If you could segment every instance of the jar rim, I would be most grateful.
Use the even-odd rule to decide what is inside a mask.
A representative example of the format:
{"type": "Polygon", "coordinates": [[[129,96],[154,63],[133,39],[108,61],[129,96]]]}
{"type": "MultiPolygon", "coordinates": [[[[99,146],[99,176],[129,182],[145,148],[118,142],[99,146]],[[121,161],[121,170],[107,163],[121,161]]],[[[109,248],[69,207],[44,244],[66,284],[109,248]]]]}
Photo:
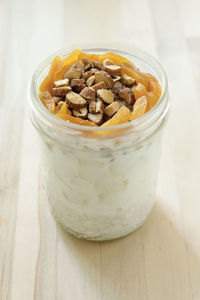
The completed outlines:
{"type": "MultiPolygon", "coordinates": [[[[150,119],[160,112],[160,110],[162,114],[162,109],[163,103],[167,96],[168,92],[168,85],[167,76],[165,71],[163,67],[158,60],[148,53],[136,47],[125,44],[113,43],[111,45],[107,45],[100,43],[95,43],[95,48],[93,44],[81,44],[63,48],[53,53],[48,57],[41,62],[36,68],[33,75],[31,80],[30,85],[28,92],[29,100],[32,110],[33,110],[42,117],[44,118],[46,123],[55,125],[62,128],[64,130],[74,130],[82,132],[98,132],[103,130],[105,133],[110,132],[114,130],[137,128],[139,130],[141,126],[143,127],[148,121],[150,119]],[[38,83],[37,85],[38,78],[42,73],[43,71],[49,67],[53,57],[58,55],[66,56],[70,54],[74,49],[80,49],[84,52],[89,52],[94,53],[98,51],[102,51],[102,53],[109,52],[113,52],[121,55],[127,57],[132,57],[133,64],[135,58],[153,69],[153,71],[155,66],[157,70],[161,75],[161,78],[158,78],[161,84],[162,88],[162,93],[158,101],[149,111],[139,118],[129,122],[118,125],[111,126],[107,127],[93,127],[76,124],[68,121],[63,120],[50,112],[43,104],[40,99],[38,93],[38,83]],[[152,63],[154,67],[151,66],[152,63]]],[[[165,106],[166,113],[168,111],[168,107],[165,106]]]]}

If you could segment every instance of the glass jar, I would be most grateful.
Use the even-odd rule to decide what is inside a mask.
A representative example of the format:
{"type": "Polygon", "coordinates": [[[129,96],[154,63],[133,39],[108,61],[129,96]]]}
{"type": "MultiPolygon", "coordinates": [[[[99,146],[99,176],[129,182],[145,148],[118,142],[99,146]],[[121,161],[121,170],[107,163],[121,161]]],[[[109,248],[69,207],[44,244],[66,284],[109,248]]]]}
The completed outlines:
{"type": "Polygon", "coordinates": [[[65,48],[55,53],[38,66],[33,76],[30,89],[31,117],[32,122],[38,133],[40,146],[43,185],[45,188],[52,213],[56,220],[69,232],[79,238],[90,240],[99,241],[115,239],[126,235],[138,228],[145,220],[149,214],[154,204],[161,146],[161,135],[169,109],[167,79],[165,72],[159,62],[148,54],[134,47],[130,47],[126,45],[102,46],[95,48],[90,45],[78,45],[78,48],[88,53],[97,53],[114,52],[130,59],[142,71],[151,73],[159,79],[162,87],[162,95],[159,101],[150,111],[140,118],[128,123],[106,128],[82,126],[64,121],[47,110],[38,97],[38,91],[40,83],[46,75],[53,57],[57,55],[67,56],[74,48],[65,48]]]}

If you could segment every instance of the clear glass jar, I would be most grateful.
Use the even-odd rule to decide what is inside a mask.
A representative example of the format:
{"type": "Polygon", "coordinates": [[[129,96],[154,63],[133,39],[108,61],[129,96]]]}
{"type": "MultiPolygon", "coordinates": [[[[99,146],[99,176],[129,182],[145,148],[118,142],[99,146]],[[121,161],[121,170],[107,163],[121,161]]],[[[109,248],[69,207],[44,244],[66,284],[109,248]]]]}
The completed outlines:
{"type": "Polygon", "coordinates": [[[69,232],[79,238],[98,241],[115,239],[127,235],[139,227],[145,220],[149,214],[154,204],[161,145],[161,136],[163,128],[169,109],[167,80],[166,75],[161,65],[150,55],[134,47],[130,47],[126,45],[102,46],[95,48],[90,45],[77,45],[79,49],[89,53],[102,53],[110,51],[118,53],[132,60],[141,71],[149,72],[158,78],[162,86],[162,95],[159,101],[147,114],[132,122],[112,127],[100,128],[82,126],[70,123],[58,118],[47,110],[41,102],[38,96],[39,84],[46,75],[53,57],[57,55],[67,56],[74,48],[65,48],[55,53],[39,65],[33,76],[30,89],[31,117],[32,122],[38,133],[41,153],[42,178],[53,215],[58,222],[69,232]]]}

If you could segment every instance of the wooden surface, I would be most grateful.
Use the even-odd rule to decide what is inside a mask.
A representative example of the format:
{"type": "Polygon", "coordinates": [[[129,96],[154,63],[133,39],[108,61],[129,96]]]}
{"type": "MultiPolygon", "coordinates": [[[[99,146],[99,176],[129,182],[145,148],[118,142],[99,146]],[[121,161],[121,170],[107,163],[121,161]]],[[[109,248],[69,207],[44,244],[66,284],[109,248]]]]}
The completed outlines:
{"type": "Polygon", "coordinates": [[[0,0],[0,88],[1,92],[0,103],[0,300],[53,300],[194,300],[200,300],[200,116],[200,0],[125,0],[77,1],[63,0],[0,0]],[[54,221],[48,209],[45,196],[40,188],[40,169],[36,135],[28,119],[26,90],[29,79],[37,63],[52,52],[68,44],[85,41],[94,42],[99,40],[125,42],[136,45],[153,54],[163,63],[169,77],[172,108],[170,119],[165,132],[156,201],[156,205],[144,226],[127,237],[113,242],[101,243],[93,243],[76,239],[64,232],[54,221]]]}

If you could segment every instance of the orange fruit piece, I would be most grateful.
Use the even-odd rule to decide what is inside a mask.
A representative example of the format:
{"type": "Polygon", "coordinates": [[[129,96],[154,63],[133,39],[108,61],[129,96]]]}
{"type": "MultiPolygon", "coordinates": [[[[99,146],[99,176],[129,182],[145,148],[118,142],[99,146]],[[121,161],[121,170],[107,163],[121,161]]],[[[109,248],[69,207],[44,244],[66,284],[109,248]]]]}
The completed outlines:
{"type": "Polygon", "coordinates": [[[146,109],[148,102],[146,96],[141,96],[143,97],[138,98],[135,103],[133,107],[133,111],[130,116],[130,120],[132,121],[140,117],[145,114],[146,109]]]}
{"type": "Polygon", "coordinates": [[[162,93],[162,89],[158,80],[153,75],[148,73],[144,73],[143,75],[146,81],[147,81],[147,86],[148,84],[147,88],[148,92],[153,92],[159,99],[162,93]]]}
{"type": "Polygon", "coordinates": [[[56,106],[53,98],[48,99],[42,100],[43,103],[49,111],[55,114],[56,112],[56,106]]]}
{"type": "Polygon", "coordinates": [[[57,114],[56,114],[59,118],[59,114],[66,114],[71,115],[71,113],[68,108],[66,102],[64,102],[61,107],[57,114]]]}
{"type": "Polygon", "coordinates": [[[58,117],[66,121],[70,121],[69,122],[84,126],[97,127],[97,126],[94,122],[87,120],[82,119],[78,117],[71,116],[71,115],[60,112],[59,112],[55,115],[58,117]]]}
{"type": "Polygon", "coordinates": [[[146,112],[150,110],[157,102],[159,98],[155,95],[154,94],[153,92],[149,92],[148,94],[147,90],[143,84],[139,83],[134,89],[134,95],[136,100],[141,97],[143,96],[147,96],[146,97],[148,101],[147,107],[146,108],[146,112]]]}
{"type": "Polygon", "coordinates": [[[101,126],[101,127],[105,127],[117,125],[122,124],[128,122],[129,122],[130,118],[130,111],[126,106],[122,106],[115,115],[101,126]]]}
{"type": "Polygon", "coordinates": [[[63,61],[63,57],[57,56],[52,60],[51,66],[47,76],[44,79],[40,85],[40,92],[43,92],[48,90],[50,93],[52,90],[53,84],[56,79],[57,81],[57,75],[60,70],[61,70],[63,61]]]}
{"type": "Polygon", "coordinates": [[[76,49],[72,51],[67,57],[63,57],[63,62],[62,66],[60,70],[57,74],[57,76],[56,80],[58,80],[62,78],[63,78],[64,73],[76,62],[79,60],[79,55],[84,52],[80,51],[82,50],[76,49]]]}
{"type": "Polygon", "coordinates": [[[39,97],[41,101],[43,100],[47,100],[53,97],[51,95],[49,92],[50,91],[46,91],[41,93],[40,92],[39,97]]]}

